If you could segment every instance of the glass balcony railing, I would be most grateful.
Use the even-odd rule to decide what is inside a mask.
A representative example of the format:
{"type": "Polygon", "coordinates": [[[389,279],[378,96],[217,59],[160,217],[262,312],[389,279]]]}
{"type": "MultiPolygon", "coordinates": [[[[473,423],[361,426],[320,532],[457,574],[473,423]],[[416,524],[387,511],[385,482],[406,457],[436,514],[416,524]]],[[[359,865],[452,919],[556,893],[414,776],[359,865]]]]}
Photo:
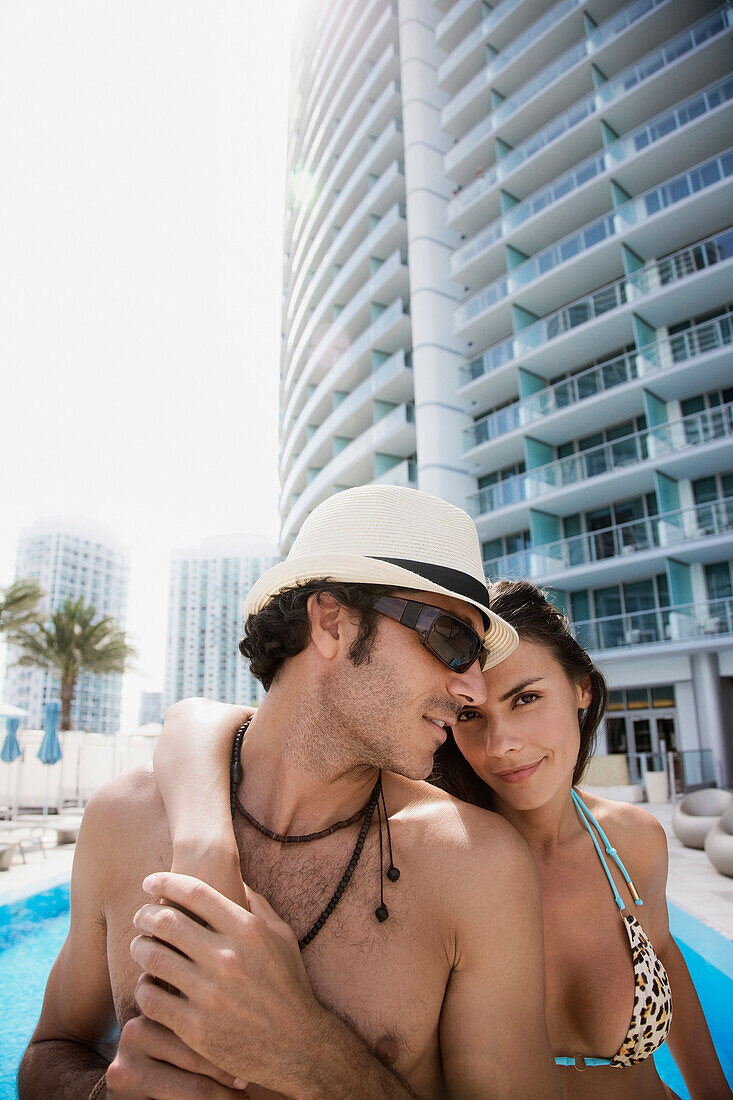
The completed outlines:
{"type": "Polygon", "coordinates": [[[733,99],[733,76],[729,76],[660,115],[649,123],[620,139],[539,190],[488,226],[454,253],[451,259],[451,269],[454,275],[487,250],[498,240],[529,219],[605,172],[616,169],[619,164],[689,123],[698,121],[707,114],[733,99]]]}
{"type": "MultiPolygon", "coordinates": [[[[409,315],[409,303],[398,298],[373,322],[358,336],[332,369],[316,385],[316,390],[307,398],[306,405],[299,411],[306,416],[322,399],[325,392],[337,386],[339,377],[373,346],[378,346],[379,339],[402,318],[409,315]]],[[[281,448],[283,452],[283,461],[287,460],[288,453],[292,450],[292,422],[296,405],[308,382],[308,372],[299,375],[292,388],[282,418],[281,448]],[[283,442],[287,435],[287,442],[283,442]]]]}
{"type": "Polygon", "coordinates": [[[565,333],[633,300],[654,292],[733,257],[733,230],[727,230],[658,260],[654,260],[629,276],[607,285],[526,327],[515,335],[487,349],[463,368],[461,377],[464,385],[537,348],[565,333]]]}
{"type": "Polygon", "coordinates": [[[698,324],[641,349],[638,354],[645,362],[645,375],[651,369],[659,369],[681,362],[686,362],[729,345],[733,342],[733,311],[729,311],[720,317],[698,324]]]}
{"type": "Polygon", "coordinates": [[[624,614],[571,623],[573,632],[583,648],[593,651],[667,642],[712,639],[733,633],[733,598],[709,600],[708,603],[650,608],[624,614]]]}
{"type": "Polygon", "coordinates": [[[472,7],[476,0],[457,0],[436,25],[435,30],[435,40],[439,45],[445,35],[468,10],[472,7]]]}
{"type": "Polygon", "coordinates": [[[543,417],[639,377],[639,360],[643,361],[643,375],[675,366],[678,362],[687,362],[733,343],[733,311],[728,311],[720,317],[692,326],[688,329],[644,347],[638,352],[623,355],[596,365],[534,393],[480,419],[462,433],[464,450],[492,440],[543,417]]]}
{"type": "Polygon", "coordinates": [[[583,0],[560,0],[526,30],[510,42],[489,62],[487,66],[452,98],[442,112],[441,121],[443,125],[453,117],[483,89],[488,88],[500,72],[515,58],[539,40],[541,36],[567,14],[583,5],[583,0]]]}
{"type": "Polygon", "coordinates": [[[283,483],[282,491],[285,496],[290,492],[299,472],[309,463],[313,455],[323,443],[338,433],[338,426],[373,400],[391,381],[399,376],[407,368],[404,351],[400,350],[394,354],[350,392],[346,398],[326,417],[307,441],[283,483]]]}
{"type": "Polygon", "coordinates": [[[463,444],[465,450],[496,438],[550,414],[636,378],[638,371],[635,354],[627,354],[597,365],[537,392],[482,418],[463,431],[463,444]]]}
{"type": "Polygon", "coordinates": [[[580,566],[594,565],[600,562],[627,557],[634,553],[733,533],[733,497],[730,497],[597,530],[488,560],[483,563],[486,575],[492,578],[503,577],[537,579],[547,577],[580,566]]]}
{"type": "Polygon", "coordinates": [[[733,4],[728,3],[644,58],[638,63],[601,86],[536,132],[504,156],[488,171],[454,196],[449,205],[448,218],[452,221],[488,193],[498,181],[504,179],[519,166],[591,116],[608,108],[609,104],[624,96],[632,89],[729,30],[733,25],[733,4]]]}
{"type": "Polygon", "coordinates": [[[578,485],[592,478],[643,462],[653,455],[657,459],[714,441],[733,438],[733,403],[728,403],[607,442],[510,477],[469,496],[466,508],[474,518],[513,504],[527,502],[560,489],[578,485]]]}
{"type": "MultiPolygon", "coordinates": [[[[597,28],[591,35],[572,46],[505,100],[475,127],[459,142],[455,152],[451,151],[446,157],[446,168],[461,155],[467,155],[515,112],[584,59],[594,55],[614,38],[626,33],[634,24],[657,8],[667,4],[671,0],[637,0],[597,28]]],[[[537,23],[499,54],[494,65],[508,54],[507,61],[523,51],[533,41],[537,23]]],[[[548,12],[537,22],[552,25],[553,17],[560,18],[578,4],[573,0],[564,0],[548,12]],[[556,15],[556,8],[561,9],[556,15]]]]}
{"type": "Polygon", "coordinates": [[[610,213],[598,219],[515,267],[508,274],[493,282],[479,294],[455,310],[454,316],[457,331],[499,301],[602,242],[613,237],[659,213],[663,210],[733,176],[733,148],[623,204],[610,213]]]}
{"type": "Polygon", "coordinates": [[[438,83],[442,83],[473,51],[485,42],[495,26],[524,0],[503,0],[488,13],[478,26],[471,31],[440,64],[437,71],[438,83]]]}

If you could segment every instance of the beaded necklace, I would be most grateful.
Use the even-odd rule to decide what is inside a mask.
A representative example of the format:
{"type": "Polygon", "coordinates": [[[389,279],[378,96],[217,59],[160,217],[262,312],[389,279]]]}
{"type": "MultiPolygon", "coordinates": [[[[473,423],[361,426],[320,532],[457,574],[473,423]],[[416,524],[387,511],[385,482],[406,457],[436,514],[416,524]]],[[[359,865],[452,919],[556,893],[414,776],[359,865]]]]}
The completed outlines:
{"type": "Polygon", "coordinates": [[[378,802],[381,796],[389,845],[390,863],[387,876],[391,882],[396,882],[401,874],[393,862],[389,822],[383,793],[381,769],[366,805],[350,817],[315,833],[296,835],[278,834],[268,829],[256,820],[242,805],[238,797],[238,790],[242,778],[241,755],[242,743],[251,718],[237,731],[233,744],[230,768],[230,805],[233,821],[237,811],[252,826],[269,839],[286,844],[303,843],[320,839],[355,823],[359,818],[363,819],[350,860],[331,898],[308,932],[297,942],[301,950],[313,940],[338,905],[359,861],[376,807],[378,814],[380,841],[380,904],[374,913],[380,923],[388,919],[389,913],[384,903],[383,880],[382,812],[378,802]]]}

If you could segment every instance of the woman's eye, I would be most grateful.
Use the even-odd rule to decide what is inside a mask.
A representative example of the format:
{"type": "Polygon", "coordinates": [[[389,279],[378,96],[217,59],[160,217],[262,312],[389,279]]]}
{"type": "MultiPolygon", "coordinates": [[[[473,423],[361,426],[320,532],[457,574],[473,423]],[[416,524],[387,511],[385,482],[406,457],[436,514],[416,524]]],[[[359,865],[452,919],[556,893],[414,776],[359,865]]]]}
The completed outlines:
{"type": "Polygon", "coordinates": [[[538,698],[538,694],[531,692],[525,692],[515,698],[515,706],[522,706],[534,701],[538,698]]]}
{"type": "Polygon", "coordinates": [[[479,713],[475,710],[464,710],[459,714],[458,718],[458,722],[465,722],[474,720],[479,717],[479,713]]]}

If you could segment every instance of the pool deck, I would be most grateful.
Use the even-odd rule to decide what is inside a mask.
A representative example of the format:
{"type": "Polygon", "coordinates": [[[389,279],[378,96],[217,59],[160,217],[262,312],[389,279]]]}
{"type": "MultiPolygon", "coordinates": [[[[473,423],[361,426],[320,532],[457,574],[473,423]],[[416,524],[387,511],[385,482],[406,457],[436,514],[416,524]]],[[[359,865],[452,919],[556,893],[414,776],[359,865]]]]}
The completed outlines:
{"type": "MultiPolygon", "coordinates": [[[[672,803],[657,805],[642,805],[660,821],[667,833],[669,849],[669,873],[667,894],[670,902],[733,942],[733,878],[728,878],[716,872],[704,852],[685,848],[675,836],[671,829],[672,803]]],[[[26,863],[21,863],[17,854],[10,870],[0,873],[0,905],[17,901],[29,895],[69,881],[71,873],[74,845],[54,846],[55,834],[47,832],[44,842],[45,857],[37,848],[26,852],[26,863]]]]}
{"type": "Polygon", "coordinates": [[[645,809],[654,815],[664,827],[667,834],[669,853],[669,870],[667,892],[669,901],[733,942],[733,879],[718,873],[711,864],[704,851],[685,848],[673,833],[671,824],[673,808],[672,802],[658,805],[642,804],[641,808],[645,809]]]}

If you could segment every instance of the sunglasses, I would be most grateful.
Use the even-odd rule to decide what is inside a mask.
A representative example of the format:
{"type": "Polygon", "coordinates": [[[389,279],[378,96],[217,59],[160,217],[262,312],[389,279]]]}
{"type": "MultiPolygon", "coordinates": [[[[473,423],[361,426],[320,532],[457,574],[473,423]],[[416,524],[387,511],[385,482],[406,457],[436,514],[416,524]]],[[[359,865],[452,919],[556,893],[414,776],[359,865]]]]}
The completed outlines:
{"type": "Polygon", "coordinates": [[[416,632],[422,645],[448,667],[458,673],[465,673],[481,655],[488,656],[483,640],[473,628],[455,616],[436,606],[398,597],[379,597],[372,605],[373,609],[388,618],[416,632]]]}

